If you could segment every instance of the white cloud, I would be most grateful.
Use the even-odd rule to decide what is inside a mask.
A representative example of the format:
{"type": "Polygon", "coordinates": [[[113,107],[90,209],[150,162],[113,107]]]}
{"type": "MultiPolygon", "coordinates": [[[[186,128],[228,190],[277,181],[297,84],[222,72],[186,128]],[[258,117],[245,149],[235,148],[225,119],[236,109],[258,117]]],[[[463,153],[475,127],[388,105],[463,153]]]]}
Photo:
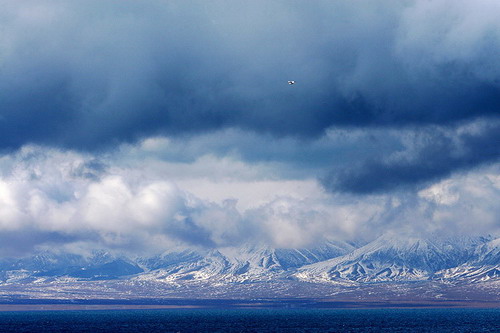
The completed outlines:
{"type": "Polygon", "coordinates": [[[500,180],[497,166],[455,176],[430,186],[417,194],[405,193],[361,197],[327,193],[313,180],[265,179],[262,170],[252,173],[253,165],[229,158],[210,157],[207,169],[203,172],[203,165],[208,159],[200,158],[191,163],[169,162],[152,158],[145,160],[121,160],[112,154],[101,156],[99,161],[94,156],[27,145],[18,152],[0,157],[0,233],[30,233],[29,244],[17,244],[28,249],[35,247],[46,247],[58,241],[58,247],[74,250],[96,247],[132,251],[136,253],[161,251],[176,244],[186,246],[229,246],[251,241],[266,242],[277,247],[293,247],[306,246],[327,238],[369,240],[389,230],[419,232],[481,234],[498,233],[500,229],[498,200],[500,195],[500,180]],[[214,171],[218,165],[223,170],[234,170],[234,174],[222,178],[214,171]],[[174,173],[177,165],[180,174],[174,173]],[[241,179],[238,173],[247,174],[241,179]]]}
{"type": "Polygon", "coordinates": [[[478,235],[491,233],[497,235],[500,231],[500,207],[498,204],[500,197],[500,180],[498,174],[498,166],[486,168],[473,172],[456,176],[433,185],[419,192],[419,197],[423,199],[423,205],[430,205],[430,216],[427,223],[431,224],[442,232],[449,232],[453,233],[458,232],[478,235]]]}

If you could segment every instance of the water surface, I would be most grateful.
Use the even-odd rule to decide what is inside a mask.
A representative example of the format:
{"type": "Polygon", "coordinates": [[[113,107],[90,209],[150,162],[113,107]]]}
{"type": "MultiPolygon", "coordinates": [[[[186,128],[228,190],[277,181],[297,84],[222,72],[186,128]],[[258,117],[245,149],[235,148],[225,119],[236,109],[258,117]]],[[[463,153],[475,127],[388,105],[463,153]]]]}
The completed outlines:
{"type": "Polygon", "coordinates": [[[176,332],[500,332],[500,309],[170,309],[164,310],[43,311],[21,311],[0,313],[0,332],[176,332]]]}

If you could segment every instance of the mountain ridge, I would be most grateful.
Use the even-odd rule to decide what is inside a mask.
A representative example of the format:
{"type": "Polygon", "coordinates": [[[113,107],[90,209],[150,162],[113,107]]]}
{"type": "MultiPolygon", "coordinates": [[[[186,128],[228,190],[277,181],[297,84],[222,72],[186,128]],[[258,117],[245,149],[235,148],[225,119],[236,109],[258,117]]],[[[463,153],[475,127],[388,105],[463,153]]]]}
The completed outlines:
{"type": "Polygon", "coordinates": [[[154,256],[133,258],[122,255],[114,255],[104,251],[96,251],[86,256],[74,254],[45,252],[19,259],[5,258],[0,261],[0,284],[20,282],[29,284],[35,281],[73,279],[77,281],[106,280],[126,280],[171,282],[180,281],[184,283],[200,281],[219,283],[249,283],[259,281],[294,281],[306,283],[354,284],[411,281],[442,281],[478,283],[484,281],[495,281],[500,279],[500,238],[488,237],[466,237],[452,238],[395,237],[391,235],[383,235],[370,243],[357,248],[350,243],[338,241],[326,241],[311,247],[299,249],[274,248],[263,244],[246,244],[240,247],[227,247],[212,249],[193,248],[175,249],[154,256]]]}

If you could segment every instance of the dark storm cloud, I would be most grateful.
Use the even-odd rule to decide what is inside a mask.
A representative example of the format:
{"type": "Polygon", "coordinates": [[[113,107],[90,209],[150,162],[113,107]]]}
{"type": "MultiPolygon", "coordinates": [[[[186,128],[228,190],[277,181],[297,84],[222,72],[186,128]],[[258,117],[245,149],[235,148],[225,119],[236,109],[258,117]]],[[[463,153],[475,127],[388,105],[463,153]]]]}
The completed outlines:
{"type": "Polygon", "coordinates": [[[467,170],[479,164],[489,163],[497,161],[500,154],[500,123],[497,122],[489,125],[485,125],[479,133],[465,133],[452,135],[433,128],[419,134],[423,140],[409,152],[397,155],[397,154],[383,158],[367,160],[357,165],[334,171],[324,179],[325,186],[330,189],[361,194],[367,193],[380,192],[397,189],[404,189],[419,183],[425,184],[431,181],[435,181],[448,176],[456,170],[467,170]]]}
{"type": "MultiPolygon", "coordinates": [[[[500,11],[497,5],[479,1],[473,6],[463,2],[439,1],[430,4],[424,1],[353,2],[349,1],[150,1],[146,3],[101,1],[70,2],[56,1],[2,1],[0,52],[0,149],[15,149],[29,142],[90,151],[153,135],[188,137],[226,128],[236,128],[282,138],[292,137],[298,140],[318,139],[329,128],[406,128],[416,126],[447,126],[486,117],[498,117],[500,106],[500,36],[495,11],[500,11]],[[290,87],[285,83],[291,78],[298,83],[290,87]]],[[[473,153],[457,161],[423,149],[407,164],[403,163],[387,174],[387,188],[427,180],[494,159],[499,153],[494,148],[487,159],[473,153]],[[419,165],[419,156],[445,158],[434,166],[419,165]]],[[[344,182],[365,177],[362,167],[347,174],[344,182]]],[[[335,181],[337,189],[354,190],[358,185],[335,181]]],[[[387,168],[386,162],[375,159],[371,168],[387,168]]],[[[258,156],[258,147],[249,147],[247,155],[258,156]]],[[[354,192],[368,192],[371,185],[354,192]]]]}

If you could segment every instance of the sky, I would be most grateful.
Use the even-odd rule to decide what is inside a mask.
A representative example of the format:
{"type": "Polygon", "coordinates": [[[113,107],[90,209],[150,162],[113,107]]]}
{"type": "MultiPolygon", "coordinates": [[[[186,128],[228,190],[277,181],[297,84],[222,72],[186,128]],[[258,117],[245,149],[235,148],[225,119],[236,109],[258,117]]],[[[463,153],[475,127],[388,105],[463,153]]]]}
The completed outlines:
{"type": "Polygon", "coordinates": [[[494,0],[325,1],[156,0],[20,1],[0,0],[0,251],[0,255],[23,255],[49,249],[78,252],[96,248],[137,253],[152,253],[184,246],[215,248],[258,242],[277,247],[306,247],[327,239],[367,242],[383,234],[500,235],[500,3],[494,0]]]}

